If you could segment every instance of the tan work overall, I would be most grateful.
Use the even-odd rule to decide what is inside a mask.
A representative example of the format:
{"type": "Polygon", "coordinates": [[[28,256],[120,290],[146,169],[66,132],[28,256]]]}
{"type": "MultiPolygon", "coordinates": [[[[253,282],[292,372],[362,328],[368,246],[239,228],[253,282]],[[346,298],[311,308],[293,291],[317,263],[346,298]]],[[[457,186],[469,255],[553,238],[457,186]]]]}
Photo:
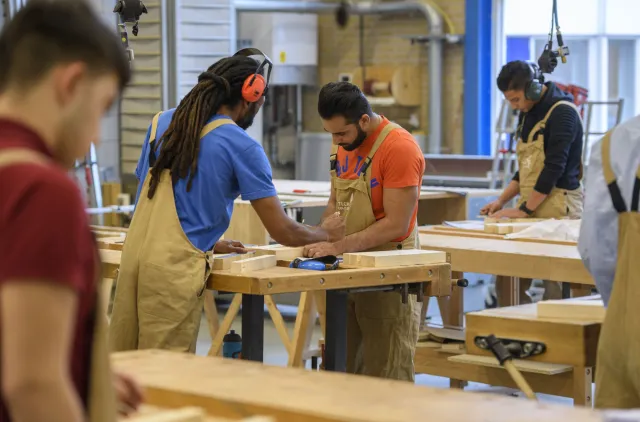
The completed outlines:
{"type": "MultiPolygon", "coordinates": [[[[168,169],[162,171],[153,199],[147,199],[151,175],[150,168],[143,185],[123,248],[110,325],[110,338],[112,351],[121,351],[152,348],[194,353],[203,309],[206,284],[211,271],[212,251],[203,252],[192,244],[182,229],[176,209],[171,175],[168,169]]],[[[203,128],[201,138],[220,126],[235,123],[229,119],[217,119],[203,128]]],[[[156,139],[158,114],[153,119],[150,137],[150,152],[156,139]]]]}
{"type": "MultiPolygon", "coordinates": [[[[347,373],[352,373],[414,382],[414,356],[418,336],[421,305],[417,303],[415,295],[410,295],[407,304],[402,303],[401,295],[393,292],[366,292],[349,295],[348,302],[347,343],[347,373]]],[[[361,231],[377,222],[372,207],[369,167],[365,168],[357,179],[351,180],[338,178],[335,170],[337,147],[333,146],[332,159],[331,180],[336,199],[336,208],[346,220],[346,236],[361,231]]],[[[419,241],[416,224],[411,235],[400,243],[390,242],[371,250],[419,249],[419,241]]],[[[389,122],[376,139],[364,165],[369,166],[374,155],[391,131],[401,127],[389,122]]]]}
{"type": "MultiPolygon", "coordinates": [[[[549,110],[543,119],[533,127],[525,143],[522,139],[518,140],[516,149],[520,178],[519,184],[520,190],[520,197],[517,203],[517,208],[528,199],[531,194],[544,167],[545,160],[544,143],[544,130],[547,122],[555,108],[561,105],[569,105],[579,115],[576,105],[568,101],[557,101],[549,110]]],[[[580,218],[583,207],[583,192],[582,187],[571,191],[554,187],[550,193],[536,209],[532,218],[580,218]]],[[[561,283],[544,280],[544,299],[560,299],[562,295],[561,283]]],[[[530,303],[531,299],[526,294],[531,285],[532,279],[520,279],[520,303],[530,303]]],[[[582,179],[582,165],[579,178],[582,179]]]]}
{"type": "MultiPolygon", "coordinates": [[[[100,286],[102,280],[100,266],[100,258],[96,248],[97,271],[95,276],[96,296],[94,329],[93,333],[89,380],[87,410],[89,422],[116,422],[116,404],[115,391],[113,387],[113,375],[111,371],[107,343],[107,319],[100,286]]],[[[0,151],[0,168],[21,163],[32,163],[46,166],[51,165],[50,159],[35,151],[24,149],[7,149],[0,151]]]]}
{"type": "MultiPolygon", "coordinates": [[[[640,314],[638,306],[638,297],[640,297],[640,284],[639,280],[640,264],[637,255],[640,250],[640,214],[638,210],[638,196],[634,194],[630,209],[626,205],[617,184],[610,160],[610,132],[605,135],[602,144],[602,164],[605,181],[610,188],[611,197],[618,213],[618,237],[616,270],[610,299],[600,334],[596,367],[596,384],[595,407],[600,409],[609,408],[629,409],[640,407],[640,337],[638,333],[640,326],[640,314]]],[[[634,191],[640,183],[640,168],[637,168],[634,191]]]]}

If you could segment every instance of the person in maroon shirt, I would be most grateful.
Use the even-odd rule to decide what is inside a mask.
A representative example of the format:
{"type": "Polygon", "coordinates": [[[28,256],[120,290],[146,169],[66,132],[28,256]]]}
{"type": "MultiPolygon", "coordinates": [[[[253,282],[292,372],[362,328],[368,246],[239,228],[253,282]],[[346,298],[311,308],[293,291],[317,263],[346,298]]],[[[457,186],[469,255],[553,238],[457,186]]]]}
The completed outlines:
{"type": "MultiPolygon", "coordinates": [[[[98,254],[79,189],[66,172],[76,159],[85,155],[92,141],[98,141],[101,119],[130,79],[129,63],[114,29],[106,26],[88,3],[80,0],[32,0],[5,25],[0,36],[0,205],[0,422],[78,422],[86,419],[91,357],[97,299],[98,254]],[[7,160],[7,156],[18,151],[38,157],[37,162],[7,160]]],[[[141,401],[141,392],[129,377],[116,375],[114,381],[121,408],[135,409],[141,401]]]]}

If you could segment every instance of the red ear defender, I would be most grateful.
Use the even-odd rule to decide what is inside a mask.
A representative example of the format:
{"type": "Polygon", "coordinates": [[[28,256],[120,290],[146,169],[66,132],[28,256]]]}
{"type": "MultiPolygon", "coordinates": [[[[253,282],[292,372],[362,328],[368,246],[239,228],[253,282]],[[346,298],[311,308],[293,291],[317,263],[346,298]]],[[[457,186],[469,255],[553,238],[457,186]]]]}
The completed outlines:
{"type": "Polygon", "coordinates": [[[263,76],[259,74],[253,74],[246,79],[243,85],[242,90],[242,95],[245,100],[251,103],[254,103],[260,100],[264,93],[266,86],[266,82],[263,76]]]}

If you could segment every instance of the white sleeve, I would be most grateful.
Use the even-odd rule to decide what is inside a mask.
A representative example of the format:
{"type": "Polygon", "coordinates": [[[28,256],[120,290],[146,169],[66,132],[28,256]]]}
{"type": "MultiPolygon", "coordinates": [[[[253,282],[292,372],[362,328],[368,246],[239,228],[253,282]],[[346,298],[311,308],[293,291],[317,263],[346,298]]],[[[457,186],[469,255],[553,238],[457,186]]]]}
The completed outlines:
{"type": "Polygon", "coordinates": [[[613,205],[603,173],[601,148],[602,139],[593,146],[586,176],[585,199],[578,244],[579,252],[586,267],[594,279],[597,287],[606,305],[610,297],[615,271],[617,255],[618,229],[618,215],[613,205]]]}

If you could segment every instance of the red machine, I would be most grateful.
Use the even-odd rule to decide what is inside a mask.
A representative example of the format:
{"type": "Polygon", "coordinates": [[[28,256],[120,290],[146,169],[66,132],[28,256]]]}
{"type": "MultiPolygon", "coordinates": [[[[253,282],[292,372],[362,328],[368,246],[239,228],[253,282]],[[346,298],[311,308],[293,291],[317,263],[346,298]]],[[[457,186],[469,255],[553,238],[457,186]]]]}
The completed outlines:
{"type": "Polygon", "coordinates": [[[583,105],[587,102],[588,98],[588,89],[572,84],[566,85],[558,83],[554,84],[563,91],[570,94],[574,96],[574,102],[580,109],[580,113],[582,118],[584,118],[584,109],[583,105]]]}

